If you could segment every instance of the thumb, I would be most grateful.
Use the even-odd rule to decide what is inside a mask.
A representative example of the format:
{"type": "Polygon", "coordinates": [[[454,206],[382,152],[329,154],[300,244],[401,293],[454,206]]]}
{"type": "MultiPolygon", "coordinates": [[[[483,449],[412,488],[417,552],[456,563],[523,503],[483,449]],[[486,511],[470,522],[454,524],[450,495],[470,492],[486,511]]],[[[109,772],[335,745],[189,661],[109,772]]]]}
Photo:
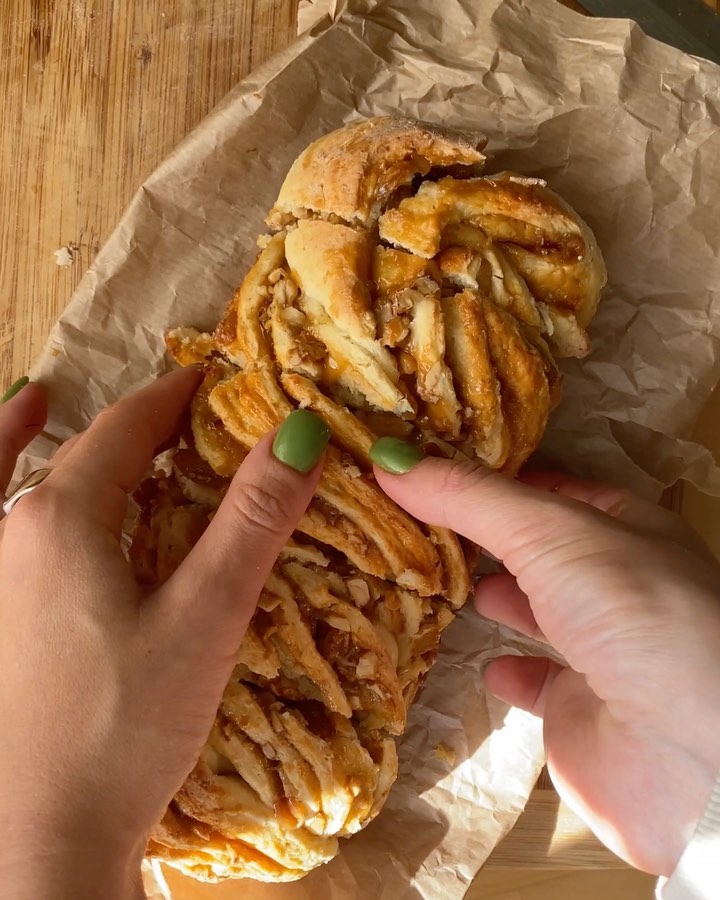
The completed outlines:
{"type": "Polygon", "coordinates": [[[392,474],[375,465],[375,478],[386,493],[413,516],[429,524],[452,529],[487,550],[516,575],[542,557],[543,563],[548,555],[557,563],[556,553],[587,533],[596,541],[603,536],[613,544],[622,539],[622,528],[611,517],[586,504],[556,493],[539,490],[467,461],[427,458],[417,462],[405,474],[392,474]]]}
{"type": "Polygon", "coordinates": [[[305,410],[297,410],[290,414],[276,434],[266,435],[250,452],[238,470],[218,510],[204,534],[172,577],[160,588],[158,599],[165,621],[179,620],[181,633],[201,636],[213,630],[211,643],[217,648],[218,631],[233,655],[253,614],[262,589],[277,558],[309,504],[321,475],[321,457],[329,439],[329,430],[321,418],[305,410]]]}
{"type": "Polygon", "coordinates": [[[587,642],[577,635],[608,634],[608,622],[629,624],[641,615],[644,620],[655,611],[646,609],[647,599],[657,595],[658,582],[663,580],[663,564],[670,551],[605,513],[573,498],[539,490],[464,461],[427,458],[417,463],[404,474],[390,474],[375,466],[377,482],[396,502],[414,516],[430,524],[450,528],[487,550],[516,577],[518,587],[528,598],[539,627],[556,648],[570,661],[578,662],[576,649],[587,642]]]}

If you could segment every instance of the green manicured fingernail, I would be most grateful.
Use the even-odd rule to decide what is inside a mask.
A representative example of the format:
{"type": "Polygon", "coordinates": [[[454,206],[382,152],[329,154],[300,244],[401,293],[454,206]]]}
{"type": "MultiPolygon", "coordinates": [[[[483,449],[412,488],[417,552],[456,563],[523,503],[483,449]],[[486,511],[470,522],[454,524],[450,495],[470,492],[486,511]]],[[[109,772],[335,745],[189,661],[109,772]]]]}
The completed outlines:
{"type": "Polygon", "coordinates": [[[426,457],[420,447],[394,437],[380,437],[372,446],[369,452],[370,459],[382,469],[393,474],[404,474],[408,472],[426,457]]]}
{"type": "Polygon", "coordinates": [[[0,399],[0,404],[7,402],[29,383],[29,376],[23,376],[12,384],[0,399]]]}
{"type": "Polygon", "coordinates": [[[277,459],[301,473],[306,473],[312,470],[320,458],[330,438],[329,428],[321,418],[308,410],[298,409],[289,414],[275,436],[273,444],[273,453],[277,459]]]}

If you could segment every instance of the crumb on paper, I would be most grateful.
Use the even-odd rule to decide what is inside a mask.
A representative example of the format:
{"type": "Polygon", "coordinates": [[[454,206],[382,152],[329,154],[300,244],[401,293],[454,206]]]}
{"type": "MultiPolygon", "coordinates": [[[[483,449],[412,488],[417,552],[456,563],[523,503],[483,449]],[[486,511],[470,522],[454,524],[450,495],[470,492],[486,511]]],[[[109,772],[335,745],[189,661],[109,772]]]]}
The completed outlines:
{"type": "Polygon", "coordinates": [[[64,246],[54,251],[54,255],[56,259],[56,266],[65,268],[70,266],[74,263],[75,254],[79,248],[75,245],[71,243],[64,246]]]}
{"type": "Polygon", "coordinates": [[[455,765],[456,755],[454,750],[441,742],[435,747],[434,754],[440,760],[447,763],[451,766],[455,765]]]}

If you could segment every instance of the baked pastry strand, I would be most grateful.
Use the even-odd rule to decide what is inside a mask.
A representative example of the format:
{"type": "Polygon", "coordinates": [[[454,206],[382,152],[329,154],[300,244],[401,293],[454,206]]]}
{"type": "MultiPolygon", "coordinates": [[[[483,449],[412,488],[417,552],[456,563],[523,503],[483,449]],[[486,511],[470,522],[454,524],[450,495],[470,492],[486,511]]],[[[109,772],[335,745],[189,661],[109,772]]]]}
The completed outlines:
{"type": "Polygon", "coordinates": [[[588,226],[542,180],[508,173],[482,174],[484,139],[402,119],[383,117],[346,126],[314,142],[294,163],[266,220],[271,232],[259,239],[260,253],[213,335],[181,326],[166,334],[168,351],[181,366],[202,361],[206,376],[192,404],[190,428],[168,461],[138,491],[139,514],[130,553],[137,575],[144,583],[161,583],[174,571],[212,518],[230,479],[252,446],[297,407],[308,408],[326,420],[332,436],[317,493],[265,585],[203,754],[149,842],[148,853],[205,880],[244,876],[273,882],[298,878],[337,854],[338,839],[360,830],[379,812],[397,773],[395,738],[404,732],[407,712],[438,652],[440,636],[468,595],[474,558],[453,533],[416,522],[383,494],[373,479],[369,451],[377,437],[391,435],[415,441],[429,454],[465,457],[514,476],[539,442],[562,387],[556,357],[587,353],[587,332],[606,276],[602,258],[588,226]]]}

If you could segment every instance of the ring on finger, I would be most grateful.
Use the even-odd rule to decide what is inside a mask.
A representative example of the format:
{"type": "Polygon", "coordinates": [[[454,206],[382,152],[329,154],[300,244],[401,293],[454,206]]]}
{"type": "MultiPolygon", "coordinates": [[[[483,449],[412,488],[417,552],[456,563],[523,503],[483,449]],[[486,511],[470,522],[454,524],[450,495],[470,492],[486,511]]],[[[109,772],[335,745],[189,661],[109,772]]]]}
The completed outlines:
{"type": "Polygon", "coordinates": [[[24,496],[31,492],[45,480],[52,470],[49,468],[40,468],[32,472],[22,479],[16,487],[7,497],[2,504],[2,510],[4,515],[8,515],[16,503],[24,496]]]}

